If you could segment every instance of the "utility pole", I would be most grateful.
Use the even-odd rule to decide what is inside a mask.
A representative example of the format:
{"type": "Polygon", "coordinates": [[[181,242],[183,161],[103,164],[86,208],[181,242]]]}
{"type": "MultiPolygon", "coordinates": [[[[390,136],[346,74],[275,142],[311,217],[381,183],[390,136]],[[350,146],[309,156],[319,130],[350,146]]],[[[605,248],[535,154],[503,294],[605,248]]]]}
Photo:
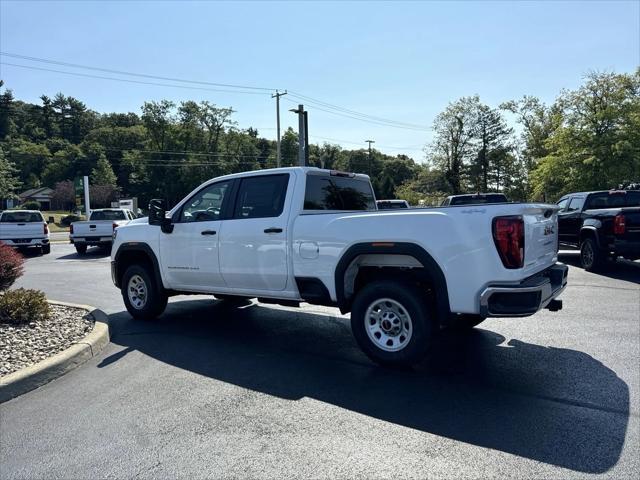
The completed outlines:
{"type": "Polygon", "coordinates": [[[304,110],[303,116],[304,114],[304,129],[305,157],[305,165],[308,166],[309,164],[309,143],[308,122],[308,112],[304,110]]]}
{"type": "Polygon", "coordinates": [[[84,197],[85,205],[85,212],[86,218],[88,221],[91,214],[90,202],[89,185],[89,177],[87,176],[83,176],[84,197]]]}
{"type": "Polygon", "coordinates": [[[371,146],[372,143],[375,143],[375,141],[371,140],[365,140],[365,143],[368,143],[368,173],[370,177],[371,175],[371,157],[372,153],[371,146]]]}
{"type": "Polygon", "coordinates": [[[272,98],[276,98],[276,103],[277,125],[277,150],[276,154],[277,160],[277,167],[281,167],[281,146],[280,123],[280,97],[287,94],[286,89],[282,94],[276,90],[276,93],[271,96],[272,98]]]}
{"type": "Polygon", "coordinates": [[[305,150],[306,140],[304,115],[305,113],[303,104],[299,104],[297,109],[291,109],[290,111],[294,113],[298,114],[299,124],[298,138],[299,144],[299,152],[298,157],[300,166],[306,166],[306,157],[305,150]]]}

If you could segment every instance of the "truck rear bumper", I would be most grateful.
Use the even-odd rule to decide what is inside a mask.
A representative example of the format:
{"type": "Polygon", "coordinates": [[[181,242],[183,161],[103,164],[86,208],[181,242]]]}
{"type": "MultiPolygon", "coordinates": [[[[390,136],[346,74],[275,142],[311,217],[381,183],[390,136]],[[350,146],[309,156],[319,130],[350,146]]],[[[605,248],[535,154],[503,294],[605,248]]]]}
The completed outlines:
{"type": "Polygon", "coordinates": [[[41,247],[49,244],[49,238],[36,238],[34,239],[0,239],[0,242],[4,243],[9,246],[16,248],[41,247]]]}
{"type": "Polygon", "coordinates": [[[554,299],[560,295],[567,285],[568,267],[562,263],[557,263],[547,269],[533,276],[528,278],[516,285],[491,285],[484,289],[480,296],[480,314],[485,317],[522,317],[532,315],[541,309],[546,308],[555,311],[561,309],[561,302],[554,299]]]}
{"type": "Polygon", "coordinates": [[[102,246],[112,244],[113,240],[112,236],[95,236],[91,237],[70,237],[70,243],[75,244],[85,244],[91,246],[102,246]]]}
{"type": "Polygon", "coordinates": [[[614,254],[618,256],[622,256],[629,259],[636,259],[640,258],[640,241],[630,240],[624,240],[616,239],[610,247],[614,254]]]}

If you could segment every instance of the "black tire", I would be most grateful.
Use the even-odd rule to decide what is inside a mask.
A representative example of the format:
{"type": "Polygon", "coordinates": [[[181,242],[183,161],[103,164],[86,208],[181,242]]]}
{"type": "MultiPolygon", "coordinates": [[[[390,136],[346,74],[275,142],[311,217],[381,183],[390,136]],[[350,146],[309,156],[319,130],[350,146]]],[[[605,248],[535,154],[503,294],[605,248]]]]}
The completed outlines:
{"type": "Polygon", "coordinates": [[[51,250],[51,245],[49,244],[42,246],[42,253],[43,255],[50,254],[51,250]]]}
{"type": "Polygon", "coordinates": [[[77,252],[79,255],[83,255],[86,253],[87,249],[87,245],[85,244],[75,244],[75,248],[77,252]]]}
{"type": "Polygon", "coordinates": [[[586,237],[581,244],[580,253],[581,264],[586,271],[595,272],[599,271],[603,269],[606,261],[606,255],[598,247],[594,239],[590,237],[586,237]]]}
{"type": "Polygon", "coordinates": [[[167,307],[168,297],[163,289],[159,287],[152,273],[143,265],[132,265],[128,267],[123,276],[121,286],[121,293],[127,310],[133,318],[140,320],[153,320],[160,316],[167,307]],[[142,286],[144,293],[143,297],[144,301],[139,303],[134,303],[134,299],[142,293],[139,289],[136,296],[133,292],[130,298],[129,291],[130,288],[135,288],[136,284],[142,286]],[[131,285],[130,282],[137,277],[131,285]]]}
{"type": "Polygon", "coordinates": [[[428,352],[435,334],[434,321],[425,297],[425,293],[412,285],[388,281],[375,281],[365,286],[357,293],[352,306],[351,319],[352,332],[359,346],[368,357],[375,362],[385,366],[404,367],[414,365],[423,359],[428,352]],[[387,336],[383,331],[384,320],[376,321],[371,318],[367,319],[367,311],[372,308],[371,315],[375,315],[377,306],[381,306],[384,310],[379,310],[378,319],[391,318],[386,322],[389,328],[398,320],[401,326],[408,317],[411,328],[411,334],[402,338],[405,329],[387,336]],[[389,298],[393,303],[383,301],[389,298]],[[370,337],[377,337],[377,343],[370,337]],[[390,348],[398,348],[394,351],[389,351],[390,348]],[[403,310],[406,316],[401,316],[403,310]],[[399,310],[401,315],[396,315],[399,310]],[[384,346],[379,345],[386,342],[384,346]]]}

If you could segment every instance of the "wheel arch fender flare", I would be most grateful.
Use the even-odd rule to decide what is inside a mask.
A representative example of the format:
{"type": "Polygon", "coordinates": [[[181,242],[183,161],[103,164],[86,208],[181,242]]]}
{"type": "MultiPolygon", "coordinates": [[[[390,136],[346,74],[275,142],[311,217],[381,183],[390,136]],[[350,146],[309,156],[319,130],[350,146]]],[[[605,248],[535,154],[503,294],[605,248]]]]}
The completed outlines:
{"type": "Polygon", "coordinates": [[[593,236],[596,242],[596,245],[600,248],[601,244],[600,237],[600,232],[601,222],[598,220],[593,220],[592,222],[586,223],[582,227],[580,231],[580,244],[585,238],[593,236]]]}
{"type": "Polygon", "coordinates": [[[131,254],[136,254],[148,260],[152,267],[156,285],[161,291],[165,288],[163,284],[159,262],[153,250],[148,244],[135,242],[137,243],[124,243],[119,247],[114,256],[114,280],[118,282],[118,286],[121,288],[120,281],[125,270],[121,264],[123,258],[131,254]]]}
{"type": "Polygon", "coordinates": [[[349,312],[352,299],[345,296],[345,274],[349,266],[358,256],[368,254],[391,254],[412,256],[422,264],[432,282],[435,293],[436,312],[441,323],[447,322],[451,315],[447,283],[443,271],[431,255],[422,247],[416,244],[392,242],[388,243],[376,243],[367,242],[352,245],[344,252],[336,267],[334,277],[337,303],[342,313],[349,312]]]}

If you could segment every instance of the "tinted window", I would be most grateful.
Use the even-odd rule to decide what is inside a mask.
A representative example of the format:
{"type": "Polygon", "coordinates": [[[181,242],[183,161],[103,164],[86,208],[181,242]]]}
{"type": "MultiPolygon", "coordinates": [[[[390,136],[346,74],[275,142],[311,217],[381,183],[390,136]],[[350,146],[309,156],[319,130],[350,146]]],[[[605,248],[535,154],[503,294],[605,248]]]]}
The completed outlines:
{"type": "Polygon", "coordinates": [[[406,203],[402,202],[401,202],[400,202],[378,201],[377,204],[379,210],[390,209],[407,209],[408,207],[406,203]]]}
{"type": "Polygon", "coordinates": [[[215,221],[220,219],[223,203],[229,191],[230,181],[212,184],[206,187],[201,190],[185,203],[182,209],[179,222],[192,222],[215,221]]]}
{"type": "Polygon", "coordinates": [[[569,205],[568,211],[574,211],[581,210],[584,203],[584,197],[573,197],[570,202],[569,205]]]}
{"type": "Polygon", "coordinates": [[[566,198],[559,201],[557,205],[560,207],[560,208],[562,212],[565,208],[569,200],[569,198],[566,198]]]}
{"type": "Polygon", "coordinates": [[[507,201],[506,197],[501,194],[497,194],[493,195],[475,195],[456,197],[452,198],[450,204],[453,205],[484,204],[495,203],[506,203],[507,201]]]}
{"type": "Polygon", "coordinates": [[[281,215],[284,205],[289,177],[288,173],[281,175],[272,175],[243,178],[238,193],[234,215],[234,218],[256,218],[277,217],[281,215]]]}
{"type": "Polygon", "coordinates": [[[127,220],[124,211],[120,210],[105,210],[103,211],[95,211],[91,213],[90,219],[91,221],[106,220],[127,220]]]}
{"type": "Polygon", "coordinates": [[[640,206],[640,191],[623,191],[619,192],[603,192],[590,195],[588,200],[587,209],[597,209],[618,208],[636,206],[640,206]]]}
{"type": "Polygon", "coordinates": [[[376,208],[372,189],[368,181],[351,178],[339,177],[331,176],[307,175],[304,209],[309,210],[375,210],[376,208]]]}
{"type": "Polygon", "coordinates": [[[21,223],[44,222],[44,220],[40,213],[34,212],[4,212],[0,218],[0,222],[5,223],[21,223]]]}

